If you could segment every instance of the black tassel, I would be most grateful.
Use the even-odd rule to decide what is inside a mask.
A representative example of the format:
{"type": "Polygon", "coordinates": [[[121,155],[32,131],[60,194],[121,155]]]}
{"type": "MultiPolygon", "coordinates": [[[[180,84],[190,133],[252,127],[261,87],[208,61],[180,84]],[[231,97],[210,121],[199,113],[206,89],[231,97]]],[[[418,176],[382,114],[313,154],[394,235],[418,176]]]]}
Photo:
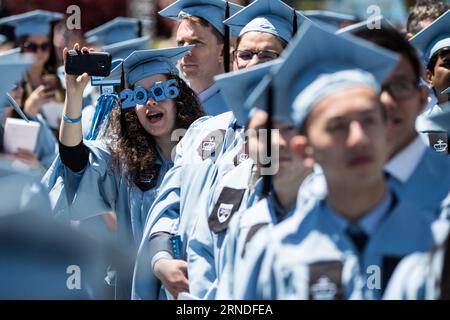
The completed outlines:
{"type": "MultiPolygon", "coordinates": [[[[271,133],[272,126],[273,108],[274,100],[274,96],[272,80],[269,81],[267,96],[267,114],[268,116],[266,125],[267,135],[267,146],[266,148],[269,161],[266,167],[269,168],[272,164],[271,156],[272,156],[271,150],[272,144],[272,131],[271,133]]],[[[266,196],[270,195],[272,179],[271,175],[266,174],[263,179],[264,179],[263,190],[263,195],[266,196]]]]}
{"type": "MultiPolygon", "coordinates": [[[[229,72],[230,70],[230,30],[228,25],[225,25],[224,28],[224,67],[225,73],[229,72]]],[[[226,3],[225,19],[228,19],[230,15],[230,8],[228,0],[226,3]]]]}
{"type": "Polygon", "coordinates": [[[143,25],[141,20],[138,20],[138,30],[137,35],[138,37],[142,37],[143,35],[143,25]]]}
{"type": "Polygon", "coordinates": [[[294,8],[293,13],[293,34],[291,35],[295,36],[298,30],[298,23],[296,11],[294,8]]]}

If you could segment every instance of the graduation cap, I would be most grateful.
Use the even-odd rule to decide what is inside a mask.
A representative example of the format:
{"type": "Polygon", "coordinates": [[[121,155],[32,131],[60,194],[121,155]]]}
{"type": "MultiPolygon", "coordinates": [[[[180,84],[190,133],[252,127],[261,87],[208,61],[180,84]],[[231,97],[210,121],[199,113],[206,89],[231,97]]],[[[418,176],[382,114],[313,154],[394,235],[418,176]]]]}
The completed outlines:
{"type": "Polygon", "coordinates": [[[218,32],[224,36],[224,62],[225,72],[229,72],[230,58],[230,45],[229,41],[230,31],[228,26],[223,24],[223,21],[243,8],[244,7],[222,0],[178,0],[159,12],[159,15],[178,21],[184,17],[191,16],[199,17],[210,23],[218,32]]]}
{"type": "Polygon", "coordinates": [[[240,36],[248,32],[255,31],[273,34],[274,35],[288,42],[290,41],[297,31],[300,26],[307,18],[302,14],[280,0],[256,0],[223,22],[230,27],[231,33],[234,36],[240,36]]]}
{"type": "Polygon", "coordinates": [[[241,70],[225,74],[222,74],[214,77],[216,85],[220,88],[220,93],[222,94],[223,98],[232,111],[240,126],[246,126],[251,110],[244,108],[244,103],[249,95],[265,75],[267,74],[271,67],[280,63],[280,59],[275,60],[260,64],[250,68],[246,68],[241,70]]]}
{"type": "Polygon", "coordinates": [[[179,72],[176,65],[178,60],[188,53],[194,46],[190,46],[176,47],[160,49],[146,50],[141,50],[135,51],[122,61],[123,62],[115,68],[105,80],[114,79],[121,79],[123,74],[126,84],[131,85],[135,84],[137,81],[156,74],[178,74],[179,72]]]}
{"type": "Polygon", "coordinates": [[[450,10],[448,10],[433,22],[410,39],[410,41],[421,53],[424,64],[427,65],[434,54],[435,54],[440,50],[447,47],[450,47],[450,10]]]}
{"type": "Polygon", "coordinates": [[[443,110],[443,112],[430,116],[430,120],[438,125],[442,128],[443,128],[448,132],[450,132],[450,112],[448,108],[443,110]]]}
{"type": "Polygon", "coordinates": [[[9,25],[15,27],[15,30],[14,30],[16,37],[38,35],[49,35],[51,30],[51,22],[56,21],[63,19],[64,15],[60,13],[41,10],[35,10],[25,13],[11,16],[0,19],[0,25],[9,25]]]}
{"type": "Polygon", "coordinates": [[[122,17],[118,17],[89,31],[85,33],[85,37],[88,43],[98,43],[104,45],[104,46],[123,41],[137,38],[143,36],[142,32],[144,27],[149,28],[152,22],[148,20],[142,20],[134,18],[122,17]]]}
{"type": "Polygon", "coordinates": [[[320,23],[332,26],[336,28],[340,28],[343,22],[347,22],[352,23],[358,22],[360,20],[355,16],[350,14],[342,13],[326,10],[306,10],[302,12],[306,17],[313,21],[313,22],[320,23]]]}
{"type": "MultiPolygon", "coordinates": [[[[340,90],[357,85],[368,85],[379,91],[382,82],[390,73],[399,61],[399,56],[373,44],[350,35],[340,36],[334,34],[335,30],[329,26],[315,24],[307,21],[296,37],[281,55],[283,62],[278,65],[274,65],[269,72],[250,95],[243,107],[248,109],[254,106],[267,110],[268,116],[268,144],[271,144],[271,128],[272,116],[281,121],[290,123],[299,128],[315,104],[328,95],[340,90]]],[[[268,194],[271,189],[270,176],[265,176],[264,185],[264,193],[268,194]]]]}
{"type": "Polygon", "coordinates": [[[392,29],[396,30],[397,29],[394,24],[393,24],[387,19],[384,16],[380,15],[378,16],[372,17],[366,20],[351,25],[340,29],[336,31],[336,34],[344,34],[348,33],[355,34],[358,32],[365,30],[370,30],[374,29],[378,26],[379,26],[384,29],[392,29]]]}
{"type": "Polygon", "coordinates": [[[351,35],[339,36],[334,34],[334,30],[326,26],[306,22],[303,28],[281,56],[285,60],[279,65],[274,66],[249,97],[245,105],[268,108],[270,87],[273,91],[273,102],[274,116],[283,121],[290,122],[299,128],[313,106],[323,98],[332,93],[353,85],[366,84],[378,89],[383,81],[398,63],[399,58],[397,54],[351,35]]]}
{"type": "Polygon", "coordinates": [[[143,37],[137,38],[123,41],[111,44],[103,47],[102,49],[103,51],[111,53],[113,59],[124,59],[130,55],[133,52],[137,50],[143,50],[149,47],[150,36],[145,36],[143,37]]]}
{"type": "Polygon", "coordinates": [[[222,22],[223,21],[243,8],[243,7],[227,1],[219,0],[179,0],[160,11],[159,15],[175,20],[179,20],[187,16],[192,16],[199,17],[209,22],[220,34],[225,35],[225,27],[222,22]],[[229,8],[228,17],[226,13],[227,6],[229,8]]]}
{"type": "MultiPolygon", "coordinates": [[[[28,121],[28,120],[20,108],[9,94],[8,94],[14,87],[22,78],[27,69],[33,64],[33,60],[32,56],[20,53],[16,51],[12,51],[2,55],[0,55],[0,74],[7,75],[7,76],[0,78],[0,108],[2,109],[6,106],[10,104],[21,117],[28,121]]],[[[1,124],[3,127],[3,111],[1,111],[1,124]]]]}

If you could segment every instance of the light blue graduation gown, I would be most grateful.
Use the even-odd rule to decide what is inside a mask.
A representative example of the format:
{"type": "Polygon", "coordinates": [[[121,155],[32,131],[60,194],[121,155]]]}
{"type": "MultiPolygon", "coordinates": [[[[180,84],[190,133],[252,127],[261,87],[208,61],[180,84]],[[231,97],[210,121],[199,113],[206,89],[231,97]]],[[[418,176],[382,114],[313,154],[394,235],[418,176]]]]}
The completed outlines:
{"type": "Polygon", "coordinates": [[[428,148],[427,148],[418,165],[410,177],[405,183],[401,183],[392,179],[388,179],[388,183],[393,190],[401,197],[407,199],[424,209],[434,213],[437,217],[441,210],[442,203],[450,190],[450,157],[440,154],[428,148]]]}
{"type": "Polygon", "coordinates": [[[383,297],[385,300],[435,300],[440,298],[440,287],[445,249],[445,242],[449,233],[449,229],[450,225],[448,220],[444,219],[439,219],[433,225],[433,232],[438,246],[425,253],[420,252],[411,254],[403,259],[396,268],[388,287],[383,297]]]}
{"type": "MultiPolygon", "coordinates": [[[[187,250],[190,293],[196,296],[208,299],[214,299],[216,288],[216,281],[218,277],[218,269],[219,257],[223,243],[227,233],[227,227],[233,216],[244,210],[253,204],[261,196],[261,188],[256,188],[252,184],[253,175],[252,170],[254,163],[252,159],[248,158],[222,177],[215,188],[212,192],[212,196],[206,212],[202,215],[198,215],[196,224],[189,242],[187,250]]],[[[242,154],[237,155],[233,152],[229,152],[224,158],[235,158],[242,154]]]]}
{"type": "Polygon", "coordinates": [[[443,106],[439,105],[437,98],[434,92],[433,88],[428,85],[429,91],[428,103],[423,112],[417,117],[415,125],[417,131],[422,139],[426,145],[430,145],[429,134],[432,133],[445,133],[447,130],[434,122],[430,120],[430,117],[437,115],[443,112],[443,106]]]}
{"type": "Polygon", "coordinates": [[[316,204],[308,215],[294,215],[277,226],[269,233],[261,230],[254,239],[254,247],[246,259],[246,268],[240,272],[237,280],[236,299],[334,299],[338,298],[349,299],[380,299],[391,269],[400,258],[417,251],[427,251],[435,242],[431,229],[433,219],[431,214],[407,203],[399,201],[387,214],[370,238],[362,254],[358,253],[352,242],[333,217],[326,213],[324,199],[316,204]]]}
{"type": "Polygon", "coordinates": [[[144,192],[133,183],[130,184],[124,172],[118,172],[112,166],[111,157],[104,143],[100,141],[83,141],[89,150],[89,160],[85,168],[80,172],[74,172],[64,165],[59,157],[55,161],[44,177],[43,182],[48,188],[55,217],[68,221],[73,220],[81,220],[99,215],[113,210],[117,215],[119,239],[126,242],[135,251],[141,240],[145,221],[150,208],[154,201],[164,176],[173,164],[169,161],[165,160],[159,155],[156,163],[161,166],[157,178],[157,182],[154,187],[144,192]]]}
{"type": "MultiPolygon", "coordinates": [[[[161,166],[157,178],[157,182],[154,187],[144,192],[133,183],[129,183],[125,173],[112,169],[111,157],[103,141],[83,141],[89,150],[89,162],[81,172],[74,172],[61,163],[61,158],[57,158],[42,180],[47,187],[50,195],[54,216],[64,221],[81,220],[99,215],[113,210],[117,217],[117,234],[121,248],[134,257],[142,237],[144,223],[150,208],[158,194],[158,189],[167,171],[172,167],[173,163],[164,159],[159,155],[156,162],[161,166]]],[[[120,291],[116,294],[123,298],[131,298],[131,284],[132,270],[127,270],[124,275],[119,273],[118,284],[115,289],[120,291]]]]}
{"type": "Polygon", "coordinates": [[[30,120],[40,122],[40,127],[38,137],[35,149],[35,153],[37,158],[40,162],[47,170],[50,166],[56,157],[58,153],[58,143],[54,134],[48,125],[46,120],[39,114],[29,117],[30,120]]]}
{"type": "Polygon", "coordinates": [[[206,89],[205,92],[199,93],[199,99],[201,104],[204,110],[207,115],[216,116],[226,112],[230,111],[230,109],[226,104],[220,92],[220,89],[214,83],[210,88],[206,89]]]}
{"type": "Polygon", "coordinates": [[[25,212],[35,214],[40,214],[46,216],[51,216],[50,200],[44,186],[40,184],[41,171],[14,160],[12,160],[0,154],[0,193],[3,200],[0,209],[0,216],[8,214],[25,212]]]}
{"type": "Polygon", "coordinates": [[[227,112],[211,118],[202,118],[196,121],[188,130],[177,146],[174,166],[167,174],[161,186],[158,197],[151,209],[145,225],[144,237],[140,246],[133,281],[133,299],[156,299],[159,291],[154,286],[154,277],[152,273],[151,259],[148,255],[149,250],[148,245],[150,237],[157,232],[164,232],[180,235],[182,244],[182,257],[186,260],[186,247],[196,220],[196,216],[208,210],[208,201],[215,184],[223,175],[234,167],[234,163],[229,163],[218,165],[222,156],[229,150],[236,150],[243,142],[243,129],[238,127],[232,112],[227,112]],[[222,143],[221,139],[211,140],[211,136],[224,137],[222,143]],[[215,151],[211,153],[210,147],[215,151]]]}
{"type": "Polygon", "coordinates": [[[227,233],[221,253],[219,271],[218,287],[216,297],[217,299],[232,300],[236,299],[235,293],[235,286],[237,285],[238,275],[235,271],[245,269],[245,257],[247,253],[253,251],[254,239],[257,234],[262,230],[266,233],[279,223],[292,216],[294,209],[281,216],[277,215],[273,202],[273,197],[269,197],[261,200],[250,207],[232,219],[228,228],[227,233]]]}

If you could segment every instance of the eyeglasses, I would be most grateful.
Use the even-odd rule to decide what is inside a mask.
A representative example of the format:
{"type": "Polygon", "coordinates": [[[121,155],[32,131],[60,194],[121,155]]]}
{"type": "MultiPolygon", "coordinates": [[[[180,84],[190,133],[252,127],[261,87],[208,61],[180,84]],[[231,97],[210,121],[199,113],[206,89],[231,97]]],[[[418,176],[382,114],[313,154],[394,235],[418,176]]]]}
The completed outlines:
{"type": "Polygon", "coordinates": [[[44,52],[49,50],[50,48],[50,44],[51,43],[47,42],[40,44],[35,43],[31,42],[25,42],[23,46],[24,52],[30,52],[35,53],[39,50],[43,51],[44,52]]]}
{"type": "Polygon", "coordinates": [[[382,87],[382,91],[386,91],[396,100],[404,100],[410,98],[413,93],[417,90],[418,86],[418,82],[413,80],[403,80],[401,81],[397,81],[390,84],[384,84],[382,87]]]}
{"type": "Polygon", "coordinates": [[[257,55],[259,61],[268,61],[277,59],[280,55],[279,53],[272,51],[264,50],[258,51],[244,50],[240,50],[238,49],[233,52],[237,59],[243,62],[248,62],[253,59],[253,55],[257,55]]]}

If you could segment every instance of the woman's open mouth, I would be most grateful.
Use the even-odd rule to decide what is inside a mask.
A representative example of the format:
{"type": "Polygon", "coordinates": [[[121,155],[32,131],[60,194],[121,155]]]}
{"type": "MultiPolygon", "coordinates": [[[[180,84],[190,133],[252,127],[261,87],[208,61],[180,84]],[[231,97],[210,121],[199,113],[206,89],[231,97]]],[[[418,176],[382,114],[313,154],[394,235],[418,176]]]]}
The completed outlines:
{"type": "Polygon", "coordinates": [[[149,122],[153,124],[158,122],[163,118],[164,114],[160,112],[155,112],[147,114],[147,118],[149,121],[149,122]]]}

